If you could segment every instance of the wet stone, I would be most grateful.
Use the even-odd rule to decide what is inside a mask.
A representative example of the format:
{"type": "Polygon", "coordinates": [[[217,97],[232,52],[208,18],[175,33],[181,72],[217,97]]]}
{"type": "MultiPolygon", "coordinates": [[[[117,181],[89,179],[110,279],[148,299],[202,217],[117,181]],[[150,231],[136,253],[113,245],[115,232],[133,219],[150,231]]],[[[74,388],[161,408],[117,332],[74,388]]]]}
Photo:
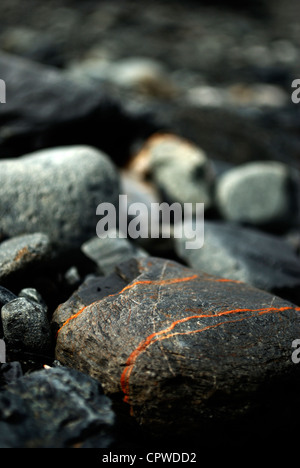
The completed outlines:
{"type": "Polygon", "coordinates": [[[228,280],[191,269],[169,260],[151,257],[143,259],[135,259],[118,267],[118,275],[126,279],[127,284],[116,291],[77,310],[72,301],[62,304],[54,315],[54,321],[59,327],[56,344],[56,358],[64,365],[72,367],[92,376],[100,381],[106,394],[122,397],[133,419],[153,433],[171,436],[192,435],[210,425],[214,427],[233,420],[237,421],[254,409],[262,409],[266,403],[277,413],[285,402],[276,390],[282,382],[289,382],[295,375],[296,367],[291,360],[291,343],[300,333],[299,307],[278,297],[235,280],[228,280]]]}
{"type": "Polygon", "coordinates": [[[13,380],[0,393],[0,448],[7,448],[107,448],[113,443],[113,431],[115,418],[110,399],[104,395],[100,384],[88,376],[76,371],[62,367],[39,370],[13,380]]]}

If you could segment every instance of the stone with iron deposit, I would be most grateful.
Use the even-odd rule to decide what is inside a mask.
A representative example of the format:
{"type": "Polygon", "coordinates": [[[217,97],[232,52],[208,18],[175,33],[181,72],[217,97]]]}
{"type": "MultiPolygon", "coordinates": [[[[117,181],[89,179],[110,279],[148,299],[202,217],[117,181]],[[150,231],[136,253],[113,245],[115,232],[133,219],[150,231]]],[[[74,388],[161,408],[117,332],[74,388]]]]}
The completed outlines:
{"type": "Polygon", "coordinates": [[[101,290],[99,300],[93,293],[89,301],[82,288],[76,300],[72,298],[58,308],[53,317],[54,324],[58,327],[56,347],[56,357],[61,363],[86,373],[99,380],[108,395],[122,395],[136,421],[157,434],[188,435],[209,424],[217,425],[248,414],[254,408],[262,408],[265,403],[277,413],[286,399],[276,391],[280,383],[288,387],[298,369],[291,359],[292,341],[300,335],[300,308],[285,300],[235,280],[220,278],[187,268],[174,261],[149,257],[129,261],[119,266],[115,271],[116,287],[105,296],[101,290]]]}

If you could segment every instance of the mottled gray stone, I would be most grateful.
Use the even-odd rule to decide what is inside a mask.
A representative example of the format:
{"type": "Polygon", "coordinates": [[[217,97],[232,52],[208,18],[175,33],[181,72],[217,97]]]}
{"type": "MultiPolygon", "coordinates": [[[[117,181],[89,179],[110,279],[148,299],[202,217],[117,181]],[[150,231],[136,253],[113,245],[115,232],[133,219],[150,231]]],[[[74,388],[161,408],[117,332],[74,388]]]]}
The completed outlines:
{"type": "Polygon", "coordinates": [[[119,180],[118,174],[113,164],[107,156],[94,148],[86,146],[73,146],[42,150],[19,158],[0,161],[0,206],[1,230],[6,235],[10,237],[26,233],[41,232],[48,235],[53,244],[60,248],[77,248],[86,240],[94,235],[97,223],[96,208],[102,202],[110,202],[118,206],[119,180]]]}

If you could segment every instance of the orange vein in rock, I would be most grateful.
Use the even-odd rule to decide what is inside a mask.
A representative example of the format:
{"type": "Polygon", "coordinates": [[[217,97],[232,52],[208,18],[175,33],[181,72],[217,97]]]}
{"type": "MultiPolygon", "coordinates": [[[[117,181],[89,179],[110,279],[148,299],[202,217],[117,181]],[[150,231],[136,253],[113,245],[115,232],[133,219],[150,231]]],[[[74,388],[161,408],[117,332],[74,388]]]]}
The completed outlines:
{"type": "MultiPolygon", "coordinates": [[[[122,290],[117,293],[109,295],[103,298],[104,299],[107,297],[113,297],[121,294],[127,290],[133,288],[134,286],[142,284],[145,285],[149,284],[154,285],[166,285],[184,282],[190,281],[197,278],[199,276],[195,274],[189,277],[179,278],[171,278],[164,280],[151,280],[137,281],[124,287],[122,290]]],[[[85,309],[99,301],[96,301],[92,303],[85,306],[76,313],[69,317],[58,330],[56,336],[58,336],[58,335],[64,326],[66,325],[72,320],[79,316],[85,309]]]]}
{"type": "Polygon", "coordinates": [[[203,314],[186,317],[173,322],[170,326],[158,332],[153,333],[140,343],[136,349],[132,352],[126,362],[125,370],[122,373],[120,381],[122,390],[125,395],[124,400],[125,402],[129,402],[129,380],[135,363],[137,359],[148,347],[156,342],[164,340],[176,335],[185,335],[197,333],[220,326],[227,323],[231,323],[244,320],[256,316],[254,313],[249,317],[244,317],[234,320],[222,322],[204,327],[200,329],[183,332],[177,332],[170,334],[169,332],[175,328],[178,324],[183,323],[192,319],[199,318],[218,317],[231,314],[236,314],[242,312],[260,312],[257,315],[260,315],[268,313],[280,312],[292,309],[300,311],[300,307],[285,306],[280,308],[272,307],[257,309],[235,309],[214,314],[203,314]]]}

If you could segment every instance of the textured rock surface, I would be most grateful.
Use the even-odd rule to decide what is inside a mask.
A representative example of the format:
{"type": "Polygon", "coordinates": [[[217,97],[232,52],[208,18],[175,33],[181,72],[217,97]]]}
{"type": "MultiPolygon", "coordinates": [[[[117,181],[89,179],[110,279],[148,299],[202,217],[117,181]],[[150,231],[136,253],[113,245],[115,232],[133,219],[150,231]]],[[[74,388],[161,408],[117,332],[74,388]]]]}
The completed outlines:
{"type": "MultiPolygon", "coordinates": [[[[129,283],[121,289],[74,312],[74,307],[63,304],[56,313],[55,320],[60,327],[57,335],[56,356],[61,363],[89,374],[100,381],[107,394],[123,394],[125,402],[131,406],[131,413],[137,421],[146,427],[171,434],[190,433],[210,422],[230,420],[262,405],[266,395],[264,391],[276,378],[279,382],[290,378],[296,370],[291,361],[291,342],[300,332],[299,307],[272,295],[239,282],[222,279],[184,267],[175,262],[151,257],[132,261],[120,267],[119,275],[129,283]],[[59,324],[61,313],[64,323],[59,324]]],[[[274,405],[281,405],[275,398],[274,405]]]]}
{"type": "Polygon", "coordinates": [[[59,247],[71,248],[78,247],[86,240],[95,235],[95,227],[97,223],[96,210],[98,204],[105,201],[118,205],[119,185],[119,178],[114,166],[107,156],[93,148],[85,146],[73,146],[42,150],[19,158],[0,161],[0,199],[1,231],[9,237],[26,233],[41,232],[48,235],[51,241],[59,247]]]}
{"type": "Polygon", "coordinates": [[[267,234],[257,230],[219,221],[207,221],[205,223],[205,238],[203,248],[196,250],[187,250],[184,245],[185,239],[174,239],[176,250],[179,256],[195,269],[225,278],[242,281],[262,289],[287,298],[298,304],[300,300],[299,292],[300,280],[300,260],[288,243],[277,236],[267,234]]]}
{"type": "Polygon", "coordinates": [[[109,447],[113,440],[112,431],[115,419],[110,400],[103,393],[100,385],[89,377],[73,370],[61,367],[38,371],[31,374],[15,379],[0,393],[0,448],[7,448],[105,448],[109,447]]]}
{"type": "MultiPolygon", "coordinates": [[[[45,265],[51,256],[51,245],[48,237],[46,234],[38,233],[33,233],[34,234],[16,236],[0,243],[0,280],[5,279],[11,275],[20,271],[25,271],[29,268],[35,268],[39,265],[45,265]]],[[[4,222],[0,225],[4,226],[4,222]]]]}
{"type": "Polygon", "coordinates": [[[20,297],[9,302],[2,307],[1,311],[1,315],[5,340],[11,349],[16,350],[20,349],[24,352],[30,352],[38,354],[43,354],[47,355],[50,351],[52,341],[49,321],[47,315],[47,309],[37,302],[24,297],[20,297]]]}

